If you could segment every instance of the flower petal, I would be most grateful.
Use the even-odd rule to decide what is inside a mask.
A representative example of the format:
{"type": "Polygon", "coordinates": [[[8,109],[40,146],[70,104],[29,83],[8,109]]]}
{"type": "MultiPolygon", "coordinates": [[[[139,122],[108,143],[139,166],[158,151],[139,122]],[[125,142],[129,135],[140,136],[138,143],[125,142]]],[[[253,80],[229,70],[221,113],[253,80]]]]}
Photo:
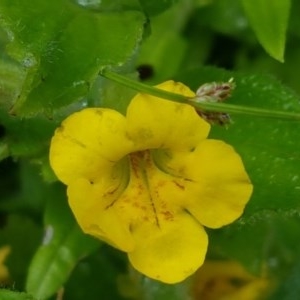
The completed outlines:
{"type": "MultiPolygon", "coordinates": [[[[197,146],[195,150],[186,153],[173,151],[168,151],[163,155],[162,151],[157,154],[157,162],[162,169],[175,177],[174,183],[178,185],[177,193],[172,192],[172,201],[180,204],[184,207],[203,225],[212,228],[218,228],[234,221],[242,214],[245,206],[251,196],[253,187],[245,170],[240,156],[236,153],[232,147],[221,141],[215,140],[204,140],[197,146]]],[[[165,194],[161,194],[161,197],[166,197],[170,190],[166,190],[165,194]]]]}
{"type": "Polygon", "coordinates": [[[6,281],[8,280],[9,276],[9,271],[7,267],[4,263],[5,262],[7,257],[10,253],[11,251],[11,247],[8,245],[4,245],[6,246],[1,246],[0,251],[0,281],[2,284],[6,281]]]}
{"type": "Polygon", "coordinates": [[[199,201],[190,202],[186,207],[202,224],[211,228],[217,228],[232,222],[242,215],[245,205],[250,199],[253,189],[253,187],[246,172],[242,161],[240,157],[231,146],[221,141],[215,140],[204,140],[195,151],[195,155],[199,161],[200,166],[199,170],[195,170],[199,180],[203,177],[201,195],[199,195],[199,201]]]}
{"type": "MultiPolygon", "coordinates": [[[[149,95],[143,94],[137,94],[133,99],[128,107],[126,116],[128,121],[128,135],[135,143],[139,145],[140,150],[158,148],[170,148],[180,150],[186,150],[195,147],[199,142],[207,137],[210,129],[210,125],[198,116],[194,108],[187,104],[176,103],[149,95]]],[[[184,95],[192,98],[195,94],[187,87],[181,83],[172,81],[168,81],[156,86],[159,88],[168,91],[184,95]]]]}
{"type": "Polygon", "coordinates": [[[126,121],[124,116],[114,110],[97,108],[88,108],[69,116],[56,131],[51,141],[50,156],[50,163],[54,171],[59,179],[66,184],[70,183],[73,180],[81,177],[90,179],[92,182],[114,163],[128,153],[132,147],[132,142],[129,141],[125,134],[126,121]]]}
{"type": "Polygon", "coordinates": [[[208,242],[207,235],[202,227],[195,219],[185,212],[177,215],[173,222],[163,222],[160,227],[150,223],[144,223],[132,230],[136,245],[134,251],[128,253],[129,259],[134,268],[149,277],[167,283],[176,283],[183,280],[195,272],[199,266],[203,263],[206,253],[208,242]]]}
{"type": "Polygon", "coordinates": [[[120,192],[112,185],[104,183],[92,184],[86,179],[78,179],[70,184],[68,187],[68,195],[69,203],[78,223],[84,232],[100,239],[119,249],[127,252],[133,250],[134,246],[134,241],[130,232],[128,224],[122,220],[122,218],[111,204],[113,202],[119,197],[120,192]]]}
{"type": "Polygon", "coordinates": [[[234,261],[211,261],[207,260],[195,275],[194,280],[195,299],[202,299],[221,300],[219,299],[228,300],[250,300],[265,299],[272,287],[272,282],[264,277],[255,277],[247,272],[243,267],[243,266],[234,261]]]}

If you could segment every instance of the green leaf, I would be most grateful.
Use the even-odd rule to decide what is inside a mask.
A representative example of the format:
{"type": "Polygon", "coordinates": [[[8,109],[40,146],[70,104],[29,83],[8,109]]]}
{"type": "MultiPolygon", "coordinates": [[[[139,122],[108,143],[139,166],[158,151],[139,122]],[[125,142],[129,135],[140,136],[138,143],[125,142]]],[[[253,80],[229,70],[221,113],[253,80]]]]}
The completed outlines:
{"type": "Polygon", "coordinates": [[[84,234],[78,226],[69,209],[65,195],[65,188],[58,184],[55,184],[53,190],[45,214],[45,233],[43,243],[37,251],[31,263],[29,270],[26,286],[26,290],[38,299],[48,298],[60,289],[64,284],[68,278],[71,272],[79,260],[96,250],[99,246],[99,242],[84,234]]]}
{"type": "MultiPolygon", "coordinates": [[[[100,76],[99,76],[90,92],[88,96],[88,105],[92,107],[103,107],[117,110],[118,111],[125,115],[127,107],[131,100],[137,92],[127,87],[115,82],[111,80],[108,80],[100,76]]],[[[134,80],[137,80],[137,72],[131,73],[125,75],[134,80]]]]}
{"type": "Polygon", "coordinates": [[[259,41],[268,53],[274,58],[282,62],[284,61],[284,55],[286,36],[286,32],[288,24],[291,1],[289,0],[242,0],[242,1],[246,14],[259,41]]]}
{"type": "Polygon", "coordinates": [[[0,91],[1,95],[0,104],[0,108],[3,108],[8,111],[11,108],[13,100],[17,98],[22,88],[22,84],[26,75],[26,72],[20,68],[20,66],[15,62],[9,59],[5,58],[5,49],[0,49],[1,54],[0,65],[0,91]]]}
{"type": "Polygon", "coordinates": [[[185,281],[175,284],[167,284],[154,280],[143,275],[131,267],[128,275],[123,275],[119,281],[119,285],[122,295],[127,298],[141,300],[188,300],[192,300],[191,293],[191,279],[186,279],[185,281]]]}
{"type": "Polygon", "coordinates": [[[3,300],[36,300],[32,296],[26,293],[13,291],[4,289],[0,289],[0,299],[3,300]]]}
{"type": "MultiPolygon", "coordinates": [[[[199,9],[195,11],[194,22],[189,29],[191,31],[195,30],[199,30],[199,25],[202,25],[203,31],[209,32],[209,29],[213,30],[216,33],[220,34],[227,36],[233,36],[240,39],[242,41],[249,39],[248,34],[248,28],[247,19],[243,11],[243,8],[240,1],[224,0],[215,0],[213,1],[207,1],[209,5],[204,5],[199,9]]],[[[203,33],[198,35],[198,39],[202,40],[203,33]]]]}
{"type": "Polygon", "coordinates": [[[285,213],[281,212],[263,211],[260,215],[259,219],[255,216],[246,223],[238,222],[232,224],[219,230],[209,230],[209,254],[239,261],[252,273],[260,275],[264,272],[265,275],[269,274],[273,277],[283,279],[290,271],[290,270],[299,259],[300,247],[298,242],[298,237],[300,233],[300,228],[299,224],[300,218],[296,215],[289,212],[285,213]]]}
{"type": "Polygon", "coordinates": [[[140,3],[145,12],[150,16],[156,15],[166,10],[173,5],[179,1],[180,0],[166,0],[162,1],[152,0],[139,0],[140,3]]]}
{"type": "Polygon", "coordinates": [[[156,281],[143,277],[145,278],[141,278],[141,281],[142,297],[143,300],[180,300],[184,299],[187,300],[191,299],[189,295],[190,294],[189,285],[186,281],[173,285],[169,285],[156,281]]]}
{"type": "Polygon", "coordinates": [[[299,279],[300,281],[300,260],[298,260],[296,264],[292,267],[290,274],[283,279],[278,289],[270,299],[271,300],[294,300],[299,298],[300,292],[299,279]]]}
{"type": "Polygon", "coordinates": [[[26,119],[16,116],[11,115],[4,110],[0,108],[0,125],[4,127],[4,136],[2,137],[3,149],[5,155],[9,154],[14,157],[27,156],[32,156],[30,157],[41,155],[48,151],[49,141],[55,129],[58,125],[58,120],[54,121],[46,118],[42,116],[37,116],[33,118],[26,119]]]}
{"type": "Polygon", "coordinates": [[[11,38],[11,42],[7,46],[7,53],[20,63],[20,67],[26,70],[26,74],[20,94],[13,108],[14,112],[23,115],[29,115],[41,111],[51,114],[54,109],[67,105],[80,99],[86,95],[94,81],[100,69],[104,66],[120,66],[130,59],[142,37],[144,20],[144,15],[136,10],[111,11],[93,10],[80,6],[68,0],[60,0],[46,1],[34,0],[29,2],[4,0],[0,4],[0,23],[11,38]]]}
{"type": "Polygon", "coordinates": [[[103,246],[97,251],[85,259],[79,262],[64,288],[64,299],[79,300],[85,299],[92,300],[120,300],[125,298],[121,296],[119,286],[122,276],[127,270],[128,260],[126,254],[103,243],[103,246]]]}

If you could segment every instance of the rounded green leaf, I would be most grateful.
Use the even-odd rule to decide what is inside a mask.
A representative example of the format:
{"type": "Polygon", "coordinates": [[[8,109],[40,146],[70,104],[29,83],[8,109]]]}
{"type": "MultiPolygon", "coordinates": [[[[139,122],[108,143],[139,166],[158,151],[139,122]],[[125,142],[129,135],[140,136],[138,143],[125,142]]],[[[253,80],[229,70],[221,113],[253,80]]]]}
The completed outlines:
{"type": "Polygon", "coordinates": [[[120,66],[126,63],[135,52],[138,45],[142,38],[145,19],[143,14],[136,10],[121,10],[110,11],[98,9],[94,10],[83,7],[69,0],[62,0],[44,1],[34,0],[29,2],[4,0],[0,2],[0,23],[11,38],[11,42],[7,44],[7,53],[17,61],[26,73],[20,93],[16,98],[16,102],[12,111],[21,115],[28,115],[43,111],[50,113],[55,109],[65,106],[86,96],[100,69],[105,66],[120,66]]]}

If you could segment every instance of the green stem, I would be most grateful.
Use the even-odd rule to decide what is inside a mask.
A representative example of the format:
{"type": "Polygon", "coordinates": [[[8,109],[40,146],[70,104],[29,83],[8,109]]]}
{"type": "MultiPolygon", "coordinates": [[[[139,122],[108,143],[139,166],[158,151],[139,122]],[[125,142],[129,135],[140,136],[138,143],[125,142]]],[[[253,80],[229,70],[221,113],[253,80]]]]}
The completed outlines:
{"type": "Polygon", "coordinates": [[[300,121],[300,113],[287,112],[281,111],[264,109],[255,107],[243,106],[238,105],[221,103],[204,102],[196,103],[188,100],[188,103],[198,109],[206,111],[215,112],[220,112],[234,114],[239,114],[250,115],[258,117],[271,118],[291,120],[296,120],[300,121]]]}
{"type": "Polygon", "coordinates": [[[100,75],[108,79],[110,79],[123,85],[133,89],[137,91],[161,98],[172,100],[177,102],[181,102],[186,103],[187,99],[188,98],[180,94],[177,94],[169,92],[150,86],[131,79],[122,75],[104,69],[100,71],[100,75]]]}
{"type": "Polygon", "coordinates": [[[108,79],[110,79],[123,85],[133,89],[142,93],[150,94],[150,95],[182,103],[188,103],[193,106],[197,109],[204,111],[228,113],[233,114],[237,114],[250,115],[259,117],[272,118],[291,120],[295,120],[300,121],[300,113],[286,112],[259,108],[255,107],[243,106],[231,104],[216,102],[196,102],[197,98],[192,98],[186,97],[182,95],[169,92],[136,81],[124,76],[108,70],[104,69],[100,71],[100,75],[108,79]]]}

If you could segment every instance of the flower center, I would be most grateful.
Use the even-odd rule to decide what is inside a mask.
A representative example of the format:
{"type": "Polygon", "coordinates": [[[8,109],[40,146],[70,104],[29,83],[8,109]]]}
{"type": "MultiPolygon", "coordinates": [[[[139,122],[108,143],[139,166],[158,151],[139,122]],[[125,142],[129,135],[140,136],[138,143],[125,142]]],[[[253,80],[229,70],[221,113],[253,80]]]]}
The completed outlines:
{"type": "Polygon", "coordinates": [[[149,177],[150,177],[154,167],[151,155],[150,150],[143,150],[145,151],[140,151],[129,154],[129,159],[130,161],[132,174],[130,175],[136,177],[136,179],[143,181],[145,186],[149,187],[149,177]]]}
{"type": "Polygon", "coordinates": [[[161,171],[156,165],[154,161],[150,149],[129,154],[130,170],[130,177],[129,182],[126,188],[115,204],[120,214],[129,221],[133,228],[135,224],[142,222],[150,222],[161,228],[162,221],[173,221],[175,211],[171,204],[171,200],[164,196],[165,191],[172,180],[172,176],[161,171]]]}

